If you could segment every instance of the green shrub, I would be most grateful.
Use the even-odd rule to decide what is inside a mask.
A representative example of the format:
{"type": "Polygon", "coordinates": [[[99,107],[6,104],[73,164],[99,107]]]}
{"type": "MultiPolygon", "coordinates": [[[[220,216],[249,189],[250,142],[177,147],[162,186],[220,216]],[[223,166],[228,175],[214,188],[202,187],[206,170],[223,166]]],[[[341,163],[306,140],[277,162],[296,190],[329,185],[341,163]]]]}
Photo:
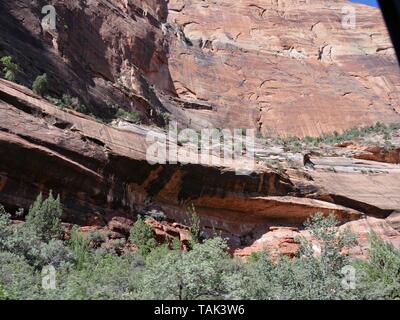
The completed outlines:
{"type": "Polygon", "coordinates": [[[61,99],[59,98],[54,97],[50,96],[46,96],[46,99],[53,104],[62,109],[63,109],[67,108],[72,109],[84,114],[90,114],[89,108],[84,104],[81,101],[78,97],[73,97],[67,94],[64,94],[61,99]]]}
{"type": "Polygon", "coordinates": [[[342,284],[343,276],[341,272],[343,268],[351,263],[348,257],[342,254],[343,249],[350,247],[354,244],[354,235],[347,231],[338,234],[335,227],[337,223],[336,219],[332,216],[325,218],[321,214],[317,214],[306,223],[306,228],[319,243],[320,253],[316,254],[312,243],[301,237],[301,245],[296,259],[292,260],[284,256],[278,257],[274,262],[268,253],[259,254],[246,263],[236,265],[236,272],[230,275],[228,280],[230,297],[236,299],[319,299],[356,299],[358,292],[344,288],[342,284]]]}
{"type": "Polygon", "coordinates": [[[194,204],[192,204],[192,205],[188,207],[187,212],[189,216],[189,227],[190,225],[189,231],[192,238],[192,242],[194,243],[198,243],[200,242],[202,237],[201,224],[200,218],[196,211],[194,204]]]}
{"type": "Polygon", "coordinates": [[[113,248],[114,252],[119,252],[117,251],[123,249],[123,248],[126,244],[126,240],[125,238],[121,238],[119,239],[113,239],[111,242],[112,250],[113,248]]]}
{"type": "Polygon", "coordinates": [[[182,245],[180,239],[176,238],[175,238],[171,241],[170,246],[172,250],[177,250],[177,251],[182,249],[182,245]]]}
{"type": "Polygon", "coordinates": [[[16,64],[12,62],[12,57],[10,56],[5,56],[0,59],[0,61],[4,67],[3,69],[4,77],[7,80],[14,82],[16,77],[16,74],[20,71],[20,67],[16,64]]]}
{"type": "Polygon", "coordinates": [[[74,259],[76,268],[79,270],[83,268],[86,264],[90,263],[90,244],[88,240],[84,235],[80,234],[78,228],[74,226],[71,232],[71,236],[68,242],[68,245],[72,252],[74,259]]]}
{"type": "Polygon", "coordinates": [[[11,215],[5,210],[4,206],[0,204],[0,238],[7,236],[3,234],[11,224],[11,215]]]}
{"type": "Polygon", "coordinates": [[[320,143],[318,142],[320,142],[318,138],[314,137],[307,136],[304,138],[304,142],[308,145],[315,147],[320,143]]]}
{"type": "Polygon", "coordinates": [[[40,196],[31,208],[27,224],[13,224],[10,216],[0,204],[0,299],[211,299],[351,299],[400,299],[400,253],[391,245],[383,241],[375,234],[370,234],[370,252],[367,260],[355,261],[343,253],[355,244],[355,235],[346,230],[338,232],[336,218],[332,216],[325,217],[318,213],[305,223],[305,228],[313,237],[313,244],[305,238],[299,238],[300,248],[295,259],[282,256],[274,257],[268,252],[254,253],[248,261],[232,259],[227,252],[228,247],[226,241],[218,237],[192,244],[192,251],[182,252],[177,238],[172,245],[156,245],[152,228],[140,217],[132,228],[130,240],[139,246],[141,255],[116,249],[124,244],[124,240],[115,240],[114,249],[106,246],[96,249],[90,247],[90,242],[103,237],[96,233],[86,234],[79,233],[78,228],[73,226],[70,239],[66,241],[51,238],[58,232],[53,232],[52,224],[42,223],[53,207],[57,212],[60,208],[58,200],[50,197],[44,201],[40,196]],[[56,268],[57,286],[55,290],[42,290],[41,285],[41,270],[46,265],[52,265],[56,268]],[[351,289],[343,286],[343,267],[354,266],[356,273],[356,287],[351,289]]]}
{"type": "Polygon", "coordinates": [[[153,248],[157,247],[157,243],[155,239],[155,235],[152,227],[147,224],[140,215],[137,220],[131,229],[130,234],[129,240],[134,244],[138,246],[141,254],[144,256],[148,255],[153,248]]]}
{"type": "Polygon", "coordinates": [[[7,251],[18,255],[25,258],[31,266],[36,266],[40,265],[40,257],[39,259],[40,247],[42,240],[38,236],[36,232],[30,227],[25,224],[18,225],[11,225],[9,229],[10,235],[6,240],[6,241],[2,243],[2,247],[7,251]]]}
{"type": "Polygon", "coordinates": [[[400,251],[396,249],[390,244],[385,242],[372,232],[369,236],[370,247],[369,252],[369,259],[364,261],[358,261],[358,265],[361,275],[361,283],[365,288],[368,297],[374,299],[400,299],[400,251]]]}
{"type": "Polygon", "coordinates": [[[38,76],[34,81],[32,85],[32,88],[33,92],[41,96],[43,96],[48,92],[49,88],[49,83],[48,78],[46,72],[45,74],[38,76]]]}
{"type": "Polygon", "coordinates": [[[391,137],[391,133],[395,130],[398,130],[400,127],[400,123],[393,123],[388,126],[382,123],[378,122],[375,125],[357,128],[351,128],[347,130],[340,134],[338,132],[328,133],[324,133],[317,137],[313,137],[307,136],[304,138],[294,137],[292,136],[284,138],[279,138],[273,139],[274,143],[280,145],[284,146],[287,151],[297,152],[301,152],[304,146],[309,147],[315,147],[322,143],[330,145],[341,143],[345,141],[352,140],[364,137],[373,134],[383,135],[384,140],[388,141],[391,137]]]}
{"type": "MultiPolygon", "coordinates": [[[[321,213],[317,213],[313,217],[306,221],[305,226],[312,236],[316,239],[320,246],[320,258],[322,263],[326,266],[327,272],[331,271],[336,272],[349,263],[348,257],[341,253],[346,249],[353,247],[356,243],[357,236],[353,233],[347,230],[338,233],[336,226],[340,223],[333,214],[326,217],[321,213]]],[[[313,250],[310,250],[312,246],[311,242],[301,237],[301,244],[299,254],[309,258],[315,255],[314,254],[313,250]]]]}
{"type": "Polygon", "coordinates": [[[7,212],[6,211],[4,207],[0,204],[0,251],[4,251],[2,250],[8,251],[9,247],[9,241],[12,235],[11,223],[12,223],[11,219],[11,215],[7,212]]]}
{"type": "Polygon", "coordinates": [[[48,198],[43,200],[42,194],[39,195],[34,203],[30,208],[26,220],[27,225],[31,227],[38,235],[42,240],[47,242],[51,239],[56,239],[61,237],[63,232],[61,221],[61,217],[63,212],[62,207],[60,200],[60,197],[54,198],[51,190],[48,198]]]}
{"type": "Polygon", "coordinates": [[[42,242],[39,247],[39,252],[37,256],[38,258],[38,263],[36,266],[39,270],[45,266],[51,265],[57,268],[67,265],[72,265],[74,261],[74,255],[72,251],[60,240],[51,240],[47,243],[42,242]]]}
{"type": "Polygon", "coordinates": [[[144,267],[144,260],[139,256],[130,252],[120,257],[113,254],[107,253],[105,254],[94,254],[90,263],[85,264],[84,268],[78,269],[73,269],[60,273],[60,286],[56,291],[48,292],[46,298],[50,299],[107,300],[112,299],[116,300],[127,299],[136,299],[140,298],[137,293],[143,267],[144,267]]]}
{"type": "Polygon", "coordinates": [[[29,265],[27,261],[24,258],[12,253],[6,252],[0,252],[0,299],[11,300],[22,300],[38,298],[39,288],[39,279],[33,267],[29,265]]]}
{"type": "Polygon", "coordinates": [[[227,287],[224,279],[227,273],[229,273],[231,264],[229,256],[226,252],[227,247],[226,242],[219,238],[207,240],[202,244],[195,244],[193,250],[189,252],[174,251],[170,251],[151,263],[148,263],[143,275],[143,279],[140,285],[140,297],[147,299],[173,299],[180,300],[203,299],[222,299],[227,293],[227,287]]]}
{"type": "Polygon", "coordinates": [[[280,173],[284,173],[285,171],[285,169],[281,162],[277,160],[269,160],[265,161],[265,163],[267,166],[271,167],[276,170],[280,173]]]}
{"type": "Polygon", "coordinates": [[[88,242],[93,244],[96,245],[102,243],[104,243],[107,239],[107,235],[99,231],[92,231],[94,232],[90,232],[87,237],[88,242]]]}
{"type": "Polygon", "coordinates": [[[31,266],[35,266],[39,265],[39,257],[41,241],[34,229],[25,224],[21,224],[13,225],[11,222],[10,215],[6,212],[2,206],[0,206],[0,251],[5,251],[23,257],[31,266]]]}

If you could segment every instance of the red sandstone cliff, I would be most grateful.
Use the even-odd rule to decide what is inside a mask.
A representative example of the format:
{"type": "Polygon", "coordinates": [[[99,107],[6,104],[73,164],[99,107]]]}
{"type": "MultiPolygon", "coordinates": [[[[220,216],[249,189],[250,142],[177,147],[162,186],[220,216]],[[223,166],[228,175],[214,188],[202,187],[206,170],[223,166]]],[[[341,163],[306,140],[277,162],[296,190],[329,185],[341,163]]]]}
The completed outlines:
{"type": "Polygon", "coordinates": [[[356,29],[344,29],[342,25],[345,15],[341,10],[348,5],[347,1],[319,0],[303,4],[296,1],[272,0],[227,1],[139,0],[41,1],[16,0],[12,1],[0,1],[2,15],[0,27],[0,51],[12,54],[24,69],[20,81],[28,87],[39,72],[47,71],[53,83],[53,90],[58,94],[69,93],[82,97],[93,109],[94,113],[107,115],[113,105],[140,111],[148,121],[163,124],[165,112],[186,126],[203,127],[256,128],[263,134],[319,135],[323,132],[340,130],[355,126],[372,124],[378,121],[399,121],[399,71],[388,35],[378,9],[352,3],[356,11],[356,29]],[[53,4],[57,11],[57,31],[44,31],[41,25],[41,7],[46,4],[53,4]]]}
{"type": "MultiPolygon", "coordinates": [[[[164,126],[168,120],[177,120],[182,127],[255,128],[262,135],[315,135],[378,122],[399,122],[399,70],[380,13],[375,9],[356,4],[357,24],[355,29],[343,29],[341,25],[343,1],[313,1],[306,6],[290,1],[193,1],[129,0],[53,1],[1,0],[0,53],[12,55],[24,71],[16,79],[25,87],[0,80],[0,202],[11,208],[28,207],[39,192],[51,189],[60,194],[65,205],[65,220],[76,223],[104,226],[118,216],[128,217],[156,206],[174,220],[183,221],[186,207],[193,202],[201,216],[205,230],[217,230],[230,237],[232,245],[239,247],[254,244],[257,250],[263,242],[292,247],[292,238],[275,226],[300,226],[304,220],[315,212],[334,213],[344,222],[352,221],[351,226],[364,232],[370,224],[383,236],[397,245],[400,237],[397,213],[400,209],[400,168],[396,162],[387,165],[385,156],[371,156],[371,149],[347,150],[338,147],[314,157],[315,169],[310,171],[302,166],[284,171],[271,169],[262,161],[271,157],[279,159],[294,156],[259,145],[262,154],[255,173],[249,176],[237,176],[234,171],[239,161],[227,167],[197,165],[150,165],[145,158],[147,143],[144,137],[153,125],[164,126]],[[140,112],[144,120],[142,126],[128,125],[122,128],[70,110],[61,110],[28,90],[34,78],[45,71],[50,76],[52,95],[70,94],[82,98],[96,116],[112,116],[115,106],[140,112]],[[57,8],[57,31],[44,31],[41,26],[41,7],[49,2],[57,8]]],[[[395,138],[393,142],[398,148],[400,144],[395,138]]]]}

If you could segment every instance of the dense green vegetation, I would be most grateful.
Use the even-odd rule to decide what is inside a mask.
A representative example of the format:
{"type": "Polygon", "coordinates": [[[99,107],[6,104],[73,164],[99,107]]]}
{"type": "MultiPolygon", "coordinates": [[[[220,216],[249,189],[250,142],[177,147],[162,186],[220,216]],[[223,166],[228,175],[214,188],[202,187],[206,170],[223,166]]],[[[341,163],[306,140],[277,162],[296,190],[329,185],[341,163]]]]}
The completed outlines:
{"type": "MultiPolygon", "coordinates": [[[[324,217],[319,213],[304,225],[318,241],[320,254],[316,255],[312,244],[305,239],[301,239],[301,246],[296,259],[291,260],[287,257],[271,258],[268,252],[255,254],[247,262],[231,258],[227,251],[227,242],[220,237],[194,242],[189,252],[181,252],[179,244],[159,245],[155,242],[154,233],[141,217],[132,229],[130,239],[137,244],[140,250],[136,253],[126,251],[122,253],[109,246],[98,245],[98,240],[104,240],[100,234],[81,234],[73,227],[70,239],[62,241],[60,218],[62,213],[61,199],[50,194],[45,200],[41,195],[30,209],[24,224],[13,224],[9,213],[0,205],[0,299],[216,299],[400,299],[400,252],[374,235],[370,236],[371,246],[369,259],[364,261],[353,260],[342,252],[355,244],[355,236],[349,232],[338,233],[334,227],[337,223],[334,217],[324,217]],[[50,264],[56,269],[55,288],[45,289],[42,285],[43,275],[41,270],[50,264]],[[354,270],[354,283],[347,286],[346,269],[354,270]]],[[[198,233],[198,226],[193,226],[192,232],[198,233]]],[[[192,216],[196,224],[197,218],[192,210],[192,216]]]]}
{"type": "Polygon", "coordinates": [[[147,256],[152,250],[157,247],[157,243],[155,239],[155,235],[152,227],[145,223],[144,219],[140,215],[132,228],[130,234],[129,240],[133,243],[138,246],[140,254],[143,256],[147,256]]]}

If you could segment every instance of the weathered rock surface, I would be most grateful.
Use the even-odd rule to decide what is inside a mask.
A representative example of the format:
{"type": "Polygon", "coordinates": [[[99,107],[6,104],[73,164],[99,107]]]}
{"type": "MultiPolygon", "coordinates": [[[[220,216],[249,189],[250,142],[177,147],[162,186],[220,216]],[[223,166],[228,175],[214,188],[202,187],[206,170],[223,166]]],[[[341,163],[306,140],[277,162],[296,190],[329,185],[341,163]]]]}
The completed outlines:
{"type": "Polygon", "coordinates": [[[161,0],[110,0],[92,0],[86,1],[68,0],[42,1],[18,0],[13,2],[2,0],[0,4],[0,10],[3,14],[0,29],[0,52],[12,55],[24,70],[18,79],[29,88],[36,77],[46,71],[52,84],[52,94],[68,94],[81,97],[93,113],[104,117],[115,113],[115,106],[140,112],[144,115],[143,119],[162,125],[164,121],[161,115],[164,109],[152,87],[174,94],[172,81],[169,75],[167,56],[168,48],[161,30],[161,24],[166,20],[168,12],[166,2],[161,0]],[[41,11],[45,5],[55,5],[57,16],[56,30],[44,29],[41,23],[44,16],[41,11]]]}
{"type": "MultiPolygon", "coordinates": [[[[253,253],[264,251],[269,251],[273,259],[282,254],[292,258],[295,256],[299,248],[301,238],[305,238],[314,241],[310,235],[309,232],[295,228],[274,227],[271,228],[251,245],[244,247],[240,247],[233,251],[234,255],[241,258],[248,258],[253,253]]],[[[360,258],[364,258],[368,256],[369,244],[368,235],[373,232],[380,236],[384,241],[392,243],[396,248],[400,248],[400,241],[399,216],[384,219],[379,219],[371,217],[366,217],[362,219],[344,224],[338,228],[338,232],[349,230],[357,234],[357,244],[353,247],[349,253],[354,257],[360,258]]],[[[318,244],[314,242],[316,255],[318,252],[318,244]]]]}
{"type": "MultiPolygon", "coordinates": [[[[298,169],[296,175],[281,173],[260,165],[253,174],[246,176],[235,175],[235,168],[240,161],[234,162],[232,167],[208,166],[194,163],[185,165],[160,164],[154,165],[148,163],[145,156],[148,145],[144,134],[151,129],[143,126],[133,130],[125,130],[100,123],[91,118],[73,111],[63,111],[21,86],[0,79],[0,202],[11,208],[28,207],[40,191],[46,192],[50,189],[61,195],[65,210],[65,221],[102,228],[106,226],[115,234],[114,238],[126,237],[135,214],[159,209],[170,219],[187,223],[186,208],[194,203],[206,234],[218,233],[230,238],[231,247],[243,247],[258,239],[272,226],[301,226],[304,221],[316,212],[333,213],[344,223],[357,220],[367,215],[385,218],[400,208],[398,171],[400,167],[396,165],[365,161],[387,171],[371,176],[354,172],[347,167],[356,160],[349,158],[338,158],[312,159],[316,164],[315,169],[306,171],[298,169]],[[326,166],[335,166],[335,171],[326,171],[326,166]]],[[[153,226],[158,231],[160,240],[171,235],[163,227],[153,226]]],[[[295,246],[290,240],[287,245],[289,256],[295,246]]],[[[187,241],[187,234],[178,235],[187,241]]]]}
{"type": "Polygon", "coordinates": [[[201,125],[209,123],[217,127],[257,127],[264,134],[275,134],[305,136],[312,136],[378,121],[395,121],[399,119],[398,99],[399,73],[393,50],[379,11],[374,8],[353,4],[356,11],[356,29],[346,29],[342,28],[343,8],[350,5],[347,1],[308,1],[306,5],[300,1],[267,1],[263,0],[241,1],[188,1],[174,0],[169,2],[169,13],[167,21],[178,30],[180,37],[173,38],[169,58],[171,76],[179,98],[213,106],[212,110],[185,110],[184,116],[201,125]]]}
{"type": "Polygon", "coordinates": [[[336,203],[341,205],[350,207],[373,216],[384,218],[388,216],[391,212],[396,211],[400,204],[400,186],[398,181],[400,180],[400,166],[396,165],[377,162],[360,160],[356,160],[349,158],[338,157],[336,158],[312,158],[316,165],[314,170],[308,171],[312,179],[312,183],[322,187],[312,196],[319,199],[336,203]]]}
{"type": "Polygon", "coordinates": [[[250,246],[242,248],[239,248],[234,251],[234,255],[241,258],[247,258],[252,255],[250,254],[264,251],[268,251],[272,257],[272,258],[276,258],[278,255],[282,254],[292,258],[295,256],[299,248],[301,232],[297,228],[271,227],[269,231],[256,241],[250,246]]]}
{"type": "MultiPolygon", "coordinates": [[[[361,220],[348,223],[341,227],[341,229],[348,228],[352,231],[358,235],[358,244],[350,253],[355,256],[360,257],[364,257],[368,255],[369,244],[368,237],[369,233],[372,231],[378,235],[384,240],[393,244],[396,248],[400,248],[400,230],[398,227],[394,227],[394,217],[385,219],[378,219],[370,217],[365,217],[367,218],[361,220]]],[[[399,221],[398,216],[395,220],[399,221]]]]}
{"type": "MultiPolygon", "coordinates": [[[[0,0],[2,19],[0,26],[0,54],[11,54],[23,70],[16,78],[24,87],[0,79],[0,202],[11,209],[29,207],[39,192],[53,191],[60,194],[65,208],[64,220],[97,229],[107,228],[115,239],[126,237],[135,214],[158,208],[171,220],[186,223],[186,206],[194,204],[207,234],[216,232],[230,238],[232,248],[239,248],[236,255],[245,256],[266,246],[293,256],[298,244],[294,240],[300,225],[315,212],[334,213],[346,227],[348,223],[364,235],[371,226],[387,240],[399,247],[400,167],[395,154],[373,149],[357,150],[335,147],[330,155],[312,156],[314,168],[299,168],[276,170],[265,165],[262,159],[301,158],[276,146],[256,145],[260,160],[253,175],[237,176],[234,170],[246,165],[242,158],[226,166],[219,158],[214,165],[186,164],[150,164],[146,159],[146,135],[151,129],[160,131],[166,120],[178,120],[181,127],[254,128],[263,135],[315,135],[378,122],[400,122],[399,72],[390,42],[381,17],[376,9],[356,5],[357,24],[355,29],[344,29],[341,24],[343,6],[350,5],[345,1],[313,1],[306,6],[293,1],[204,1],[118,0],[58,1],[0,0]],[[124,124],[107,125],[91,117],[69,109],[62,110],[28,90],[35,76],[45,72],[49,75],[52,95],[70,94],[81,97],[96,116],[112,117],[118,107],[142,113],[143,125],[124,124]],[[57,31],[44,30],[40,23],[42,5],[54,4],[57,11],[57,31]]],[[[153,224],[160,240],[176,235],[185,243],[190,241],[185,229],[153,224]]],[[[365,240],[359,251],[364,255],[365,240]]]]}
{"type": "Polygon", "coordinates": [[[376,147],[369,147],[363,148],[365,152],[354,156],[355,158],[359,159],[375,161],[382,162],[398,164],[400,164],[400,149],[390,149],[374,146],[376,147]]]}
{"type": "Polygon", "coordinates": [[[13,55],[24,71],[18,78],[28,87],[39,73],[47,72],[52,82],[52,93],[60,95],[67,93],[81,97],[88,105],[91,112],[102,116],[113,115],[117,106],[140,112],[145,122],[163,124],[166,117],[179,120],[182,126],[204,127],[255,128],[263,134],[298,135],[317,135],[381,121],[385,122],[400,121],[399,108],[399,72],[389,37],[378,9],[356,4],[350,4],[344,0],[321,0],[308,2],[260,0],[231,1],[175,0],[94,0],[86,1],[66,0],[39,1],[21,0],[9,1],[1,0],[0,9],[4,13],[0,27],[0,52],[13,55]],[[57,31],[45,30],[41,25],[41,7],[53,3],[57,12],[57,31]],[[355,7],[356,24],[354,29],[344,28],[341,22],[347,20],[343,7],[355,7]]]}
{"type": "MultiPolygon", "coordinates": [[[[1,185],[0,201],[10,206],[28,207],[40,190],[46,191],[51,188],[62,195],[68,218],[82,223],[100,216],[106,223],[117,211],[123,211],[130,215],[138,209],[154,202],[170,206],[172,212],[177,208],[182,212],[182,207],[200,199],[231,197],[245,200],[249,196],[282,196],[294,191],[293,186],[288,178],[271,171],[256,173],[250,176],[236,176],[233,168],[222,168],[190,164],[186,165],[150,165],[146,160],[146,150],[149,144],[145,139],[145,133],[150,129],[142,127],[137,133],[107,126],[81,114],[62,111],[23,87],[0,80],[0,125],[1,185]]],[[[209,205],[212,209],[212,201],[204,200],[209,205]]],[[[238,208],[237,213],[246,211],[238,208]]],[[[232,210],[232,206],[227,206],[228,210],[232,210]]]]}

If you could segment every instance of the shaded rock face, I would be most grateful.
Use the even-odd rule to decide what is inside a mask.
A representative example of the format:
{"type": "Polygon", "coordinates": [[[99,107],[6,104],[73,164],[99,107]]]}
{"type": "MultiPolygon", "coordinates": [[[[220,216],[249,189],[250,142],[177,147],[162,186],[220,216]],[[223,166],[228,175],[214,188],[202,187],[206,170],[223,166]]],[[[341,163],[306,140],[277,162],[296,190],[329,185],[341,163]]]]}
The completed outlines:
{"type": "Polygon", "coordinates": [[[260,0],[244,1],[122,0],[58,1],[2,0],[0,4],[2,23],[0,27],[0,51],[14,56],[24,70],[19,80],[29,87],[36,75],[46,72],[50,75],[54,93],[61,94],[68,93],[82,97],[94,113],[103,117],[112,115],[117,107],[140,112],[145,122],[163,124],[166,114],[180,122],[182,126],[233,128],[255,128],[262,134],[294,135],[303,136],[342,130],[354,126],[399,120],[399,72],[388,35],[378,9],[355,4],[356,29],[342,28],[343,8],[350,5],[345,1],[311,1],[305,5],[296,1],[280,1],[260,0]],[[50,4],[54,5],[57,13],[57,30],[44,30],[41,25],[41,7],[50,4]]]}
{"type": "Polygon", "coordinates": [[[0,9],[2,13],[2,23],[0,27],[0,52],[6,52],[14,57],[25,71],[18,80],[29,87],[37,75],[46,72],[50,79],[54,93],[61,95],[66,93],[80,97],[90,106],[93,113],[103,117],[112,115],[116,106],[141,112],[145,119],[160,124],[164,124],[160,114],[163,108],[152,87],[173,93],[173,86],[169,74],[167,56],[168,46],[164,41],[160,26],[167,16],[166,2],[160,0],[146,1],[107,0],[91,1],[41,1],[19,0],[14,2],[0,1],[0,9]],[[42,29],[41,21],[44,16],[41,11],[44,5],[55,5],[57,16],[57,30],[42,29]]]}

